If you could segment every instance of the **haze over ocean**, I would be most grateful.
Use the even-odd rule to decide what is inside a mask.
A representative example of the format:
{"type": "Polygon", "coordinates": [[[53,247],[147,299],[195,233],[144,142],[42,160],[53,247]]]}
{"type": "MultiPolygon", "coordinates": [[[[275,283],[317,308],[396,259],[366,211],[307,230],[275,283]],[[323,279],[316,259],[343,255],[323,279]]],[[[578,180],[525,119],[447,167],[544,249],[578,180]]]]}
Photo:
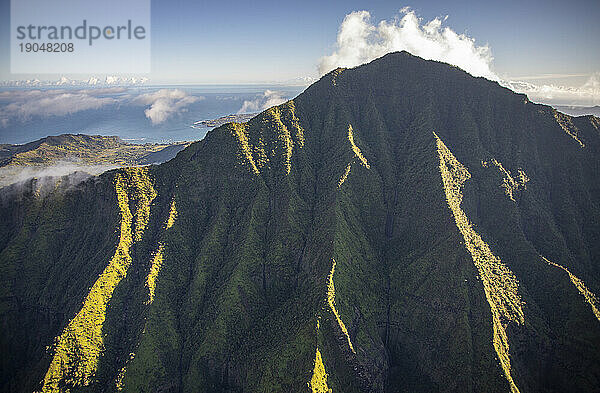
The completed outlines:
{"type": "Polygon", "coordinates": [[[158,86],[103,88],[87,88],[77,87],[45,89],[29,89],[5,88],[0,90],[0,143],[21,144],[51,135],[67,133],[80,133],[92,135],[115,135],[133,143],[148,143],[202,140],[209,128],[191,128],[194,122],[241,112],[257,112],[296,96],[305,86],[223,85],[189,86],[166,85],[158,86]]]}

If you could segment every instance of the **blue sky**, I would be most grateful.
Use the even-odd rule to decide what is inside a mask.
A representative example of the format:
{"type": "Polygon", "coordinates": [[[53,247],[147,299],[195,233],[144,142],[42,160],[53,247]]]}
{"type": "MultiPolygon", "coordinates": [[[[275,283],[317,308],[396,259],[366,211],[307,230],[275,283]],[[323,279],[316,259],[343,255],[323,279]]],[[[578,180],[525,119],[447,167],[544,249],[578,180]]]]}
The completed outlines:
{"type": "MultiPolygon", "coordinates": [[[[337,32],[346,15],[359,10],[369,11],[373,25],[382,20],[390,21],[407,5],[425,22],[449,16],[442,24],[460,34],[465,34],[475,40],[476,45],[488,45],[494,59],[491,65],[495,73],[502,77],[572,86],[578,86],[600,70],[600,1],[504,1],[500,2],[440,1],[401,2],[389,1],[306,1],[288,2],[266,1],[207,1],[177,0],[173,1],[152,1],[152,71],[149,76],[151,83],[253,83],[289,80],[301,76],[318,76],[319,59],[334,52],[337,32]]],[[[0,81],[38,77],[42,79],[57,79],[58,75],[34,75],[10,74],[9,47],[10,4],[8,0],[0,0],[0,81]]]]}

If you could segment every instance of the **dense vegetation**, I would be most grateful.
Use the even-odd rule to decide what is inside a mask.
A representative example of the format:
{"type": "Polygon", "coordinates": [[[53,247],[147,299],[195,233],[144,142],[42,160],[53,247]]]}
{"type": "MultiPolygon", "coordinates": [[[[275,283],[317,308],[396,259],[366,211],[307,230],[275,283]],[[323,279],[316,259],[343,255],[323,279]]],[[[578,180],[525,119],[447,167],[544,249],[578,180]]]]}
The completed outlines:
{"type": "Polygon", "coordinates": [[[447,64],[423,60],[405,52],[393,53],[358,68],[334,70],[293,100],[263,112],[246,123],[222,125],[163,165],[112,171],[73,186],[64,185],[40,194],[37,181],[1,189],[0,228],[0,378],[2,391],[259,392],[595,392],[600,384],[600,229],[600,120],[591,116],[572,118],[447,64]]]}

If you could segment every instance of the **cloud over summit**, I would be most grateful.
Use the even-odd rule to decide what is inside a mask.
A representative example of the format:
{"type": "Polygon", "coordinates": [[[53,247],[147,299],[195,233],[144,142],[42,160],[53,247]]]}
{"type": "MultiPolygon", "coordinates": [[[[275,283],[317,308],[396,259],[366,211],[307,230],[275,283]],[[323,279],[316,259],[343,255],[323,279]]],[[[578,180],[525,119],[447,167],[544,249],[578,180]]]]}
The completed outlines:
{"type": "Polygon", "coordinates": [[[458,34],[449,27],[443,25],[446,19],[436,18],[430,21],[425,22],[406,6],[392,21],[383,20],[376,24],[371,21],[371,14],[367,11],[358,11],[347,14],[339,29],[334,51],[331,55],[320,58],[319,67],[320,74],[324,74],[337,67],[352,67],[369,62],[390,52],[405,50],[424,59],[442,61],[455,65],[476,76],[481,76],[495,80],[499,79],[491,69],[493,59],[490,48],[486,45],[477,46],[474,39],[464,34],[458,34]]]}
{"type": "MultiPolygon", "coordinates": [[[[478,45],[473,37],[455,32],[452,28],[445,26],[448,16],[425,21],[409,8],[405,7],[391,20],[372,21],[369,11],[358,11],[347,14],[339,28],[333,52],[319,60],[318,71],[322,75],[338,67],[354,67],[371,61],[388,53],[405,50],[424,59],[440,61],[457,66],[475,76],[481,76],[495,81],[517,92],[527,94],[533,101],[554,105],[600,105],[600,71],[590,75],[588,81],[581,86],[565,86],[554,84],[535,84],[521,80],[505,80],[494,71],[492,51],[488,44],[478,45]]],[[[533,76],[527,79],[544,79],[541,77],[533,76]]]]}

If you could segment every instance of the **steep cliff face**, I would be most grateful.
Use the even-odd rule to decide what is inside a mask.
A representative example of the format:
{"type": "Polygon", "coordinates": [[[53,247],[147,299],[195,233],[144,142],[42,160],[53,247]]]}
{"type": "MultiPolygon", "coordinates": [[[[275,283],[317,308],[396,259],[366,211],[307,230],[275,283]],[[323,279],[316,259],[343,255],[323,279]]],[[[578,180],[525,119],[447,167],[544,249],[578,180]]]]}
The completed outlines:
{"type": "Polygon", "coordinates": [[[3,189],[0,234],[0,307],[3,391],[257,392],[428,392],[432,391],[513,392],[593,392],[600,384],[600,277],[600,121],[593,117],[571,118],[490,82],[441,63],[425,61],[402,51],[357,68],[334,70],[293,100],[265,111],[245,124],[224,124],[162,166],[114,171],[72,187],[60,187],[41,194],[33,181],[24,189],[3,189]]]}

